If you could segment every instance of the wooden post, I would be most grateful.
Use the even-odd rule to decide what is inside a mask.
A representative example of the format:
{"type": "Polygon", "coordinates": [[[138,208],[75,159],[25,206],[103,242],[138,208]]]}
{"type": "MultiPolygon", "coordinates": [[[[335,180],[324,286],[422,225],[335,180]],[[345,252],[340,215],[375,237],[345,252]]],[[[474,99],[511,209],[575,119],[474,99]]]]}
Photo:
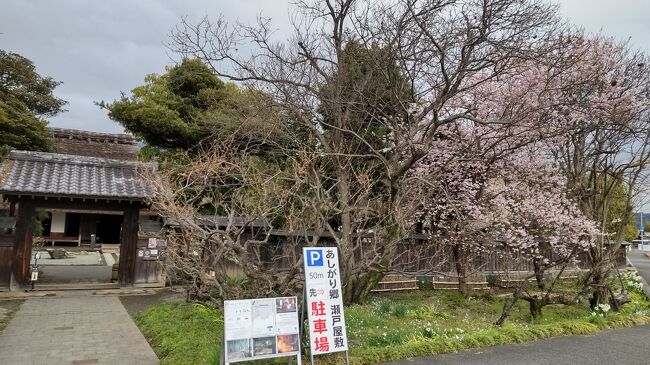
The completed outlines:
{"type": "Polygon", "coordinates": [[[123,216],[122,233],[120,245],[119,272],[118,271],[119,282],[121,286],[132,286],[135,281],[135,271],[137,251],[137,244],[139,225],[139,205],[133,205],[127,207],[124,211],[123,216]]]}
{"type": "Polygon", "coordinates": [[[27,283],[30,273],[29,267],[30,263],[32,243],[34,228],[35,204],[31,200],[23,199],[19,201],[15,232],[15,238],[14,259],[12,264],[13,268],[14,280],[22,285],[27,283]]]}
{"type": "Polygon", "coordinates": [[[15,207],[16,203],[12,201],[11,200],[9,207],[9,216],[11,217],[15,217],[15,207]]]}

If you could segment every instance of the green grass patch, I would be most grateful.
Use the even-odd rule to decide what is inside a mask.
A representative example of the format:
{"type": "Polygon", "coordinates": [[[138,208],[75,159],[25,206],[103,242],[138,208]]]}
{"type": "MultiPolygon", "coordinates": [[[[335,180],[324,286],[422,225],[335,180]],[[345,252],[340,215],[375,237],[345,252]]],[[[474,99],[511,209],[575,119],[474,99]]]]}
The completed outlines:
{"type": "MultiPolygon", "coordinates": [[[[557,336],[590,334],[601,330],[625,327],[650,323],[650,304],[641,294],[631,293],[632,303],[627,303],[619,313],[610,312],[605,316],[592,313],[586,304],[546,306],[543,310],[543,316],[535,320],[531,319],[527,303],[521,301],[513,311],[510,319],[504,327],[496,328],[493,324],[498,317],[503,306],[503,299],[495,293],[466,298],[453,291],[422,290],[409,293],[393,293],[374,296],[367,305],[348,306],[345,313],[349,340],[351,361],[355,364],[369,364],[418,356],[423,356],[512,343],[518,343],[557,336]]],[[[223,318],[217,310],[196,304],[176,303],[167,303],[153,306],[138,316],[136,321],[160,357],[162,364],[218,364],[223,324],[223,318]]],[[[339,364],[343,359],[341,355],[319,357],[319,364],[339,364]]],[[[287,362],[283,359],[274,363],[287,362]]]]}
{"type": "Polygon", "coordinates": [[[160,360],[162,365],[191,364],[219,364],[219,346],[223,332],[223,317],[218,311],[198,304],[188,304],[180,302],[175,303],[165,303],[154,305],[136,316],[135,321],[144,335],[152,345],[160,360]]]}
{"type": "Polygon", "coordinates": [[[23,300],[11,300],[7,301],[0,301],[0,334],[2,333],[16,313],[19,309],[23,302],[23,300]]]}

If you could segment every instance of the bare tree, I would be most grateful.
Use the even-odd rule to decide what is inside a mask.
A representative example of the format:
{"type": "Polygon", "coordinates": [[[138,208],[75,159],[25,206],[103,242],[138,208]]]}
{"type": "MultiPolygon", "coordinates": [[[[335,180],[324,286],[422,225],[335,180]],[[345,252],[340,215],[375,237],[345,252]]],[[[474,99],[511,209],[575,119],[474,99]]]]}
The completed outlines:
{"type": "Polygon", "coordinates": [[[150,203],[167,220],[169,228],[168,264],[171,277],[191,282],[189,293],[191,297],[200,300],[211,300],[215,298],[235,298],[247,295],[289,294],[296,284],[298,269],[297,255],[288,248],[278,251],[269,241],[275,218],[287,219],[298,213],[292,198],[303,186],[294,179],[294,161],[288,161],[289,167],[284,169],[282,164],[266,163],[253,153],[256,149],[243,146],[230,140],[216,142],[208,149],[196,151],[191,156],[185,156],[184,161],[165,168],[158,176],[150,177],[151,183],[155,185],[157,193],[150,203]],[[287,260],[283,266],[275,267],[264,254],[265,250],[273,250],[272,260],[287,260]]]}
{"type": "Polygon", "coordinates": [[[321,157],[319,163],[326,175],[319,180],[320,194],[313,194],[314,204],[331,207],[321,218],[319,226],[332,232],[342,253],[346,301],[362,302],[388,269],[397,244],[410,227],[404,227],[403,212],[399,206],[404,191],[402,181],[412,166],[428,152],[439,128],[464,118],[477,120],[470,110],[457,104],[458,96],[507,71],[515,62],[536,57],[558,25],[555,7],[538,0],[430,0],[426,1],[398,0],[381,3],[350,0],[327,0],[310,2],[300,1],[294,19],[294,32],[286,41],[275,42],[270,19],[260,18],[256,25],[229,24],[222,19],[212,20],[205,18],[194,24],[186,18],[172,31],[169,48],[183,56],[197,57],[210,64],[218,75],[269,93],[277,105],[310,133],[301,143],[307,152],[321,157]],[[352,42],[371,52],[373,57],[361,57],[363,63],[350,60],[348,47],[352,42]],[[373,230],[376,246],[364,250],[355,233],[373,230]]]}

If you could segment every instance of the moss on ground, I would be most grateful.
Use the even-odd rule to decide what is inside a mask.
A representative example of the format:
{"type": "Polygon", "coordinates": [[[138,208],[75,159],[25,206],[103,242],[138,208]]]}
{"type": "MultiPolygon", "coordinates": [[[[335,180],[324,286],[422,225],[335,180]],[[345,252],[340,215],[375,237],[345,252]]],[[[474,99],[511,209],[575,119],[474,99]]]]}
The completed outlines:
{"type": "Polygon", "coordinates": [[[9,300],[7,301],[0,301],[0,334],[1,334],[19,309],[24,300],[9,300]]]}

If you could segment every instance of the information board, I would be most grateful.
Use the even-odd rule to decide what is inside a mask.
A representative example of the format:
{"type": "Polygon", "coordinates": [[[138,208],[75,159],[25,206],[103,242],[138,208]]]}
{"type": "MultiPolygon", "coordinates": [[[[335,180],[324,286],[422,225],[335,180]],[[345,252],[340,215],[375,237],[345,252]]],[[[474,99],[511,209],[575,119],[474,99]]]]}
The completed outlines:
{"type": "Polygon", "coordinates": [[[336,247],[304,247],[303,253],[305,272],[305,283],[306,309],[308,313],[311,354],[317,355],[348,350],[346,330],[343,306],[343,297],[339,266],[338,251],[336,247]]]}
{"type": "Polygon", "coordinates": [[[276,357],[297,356],[300,365],[300,347],[297,297],[281,297],[279,298],[269,298],[245,300],[232,300],[224,301],[224,363],[246,361],[276,357]]]}

